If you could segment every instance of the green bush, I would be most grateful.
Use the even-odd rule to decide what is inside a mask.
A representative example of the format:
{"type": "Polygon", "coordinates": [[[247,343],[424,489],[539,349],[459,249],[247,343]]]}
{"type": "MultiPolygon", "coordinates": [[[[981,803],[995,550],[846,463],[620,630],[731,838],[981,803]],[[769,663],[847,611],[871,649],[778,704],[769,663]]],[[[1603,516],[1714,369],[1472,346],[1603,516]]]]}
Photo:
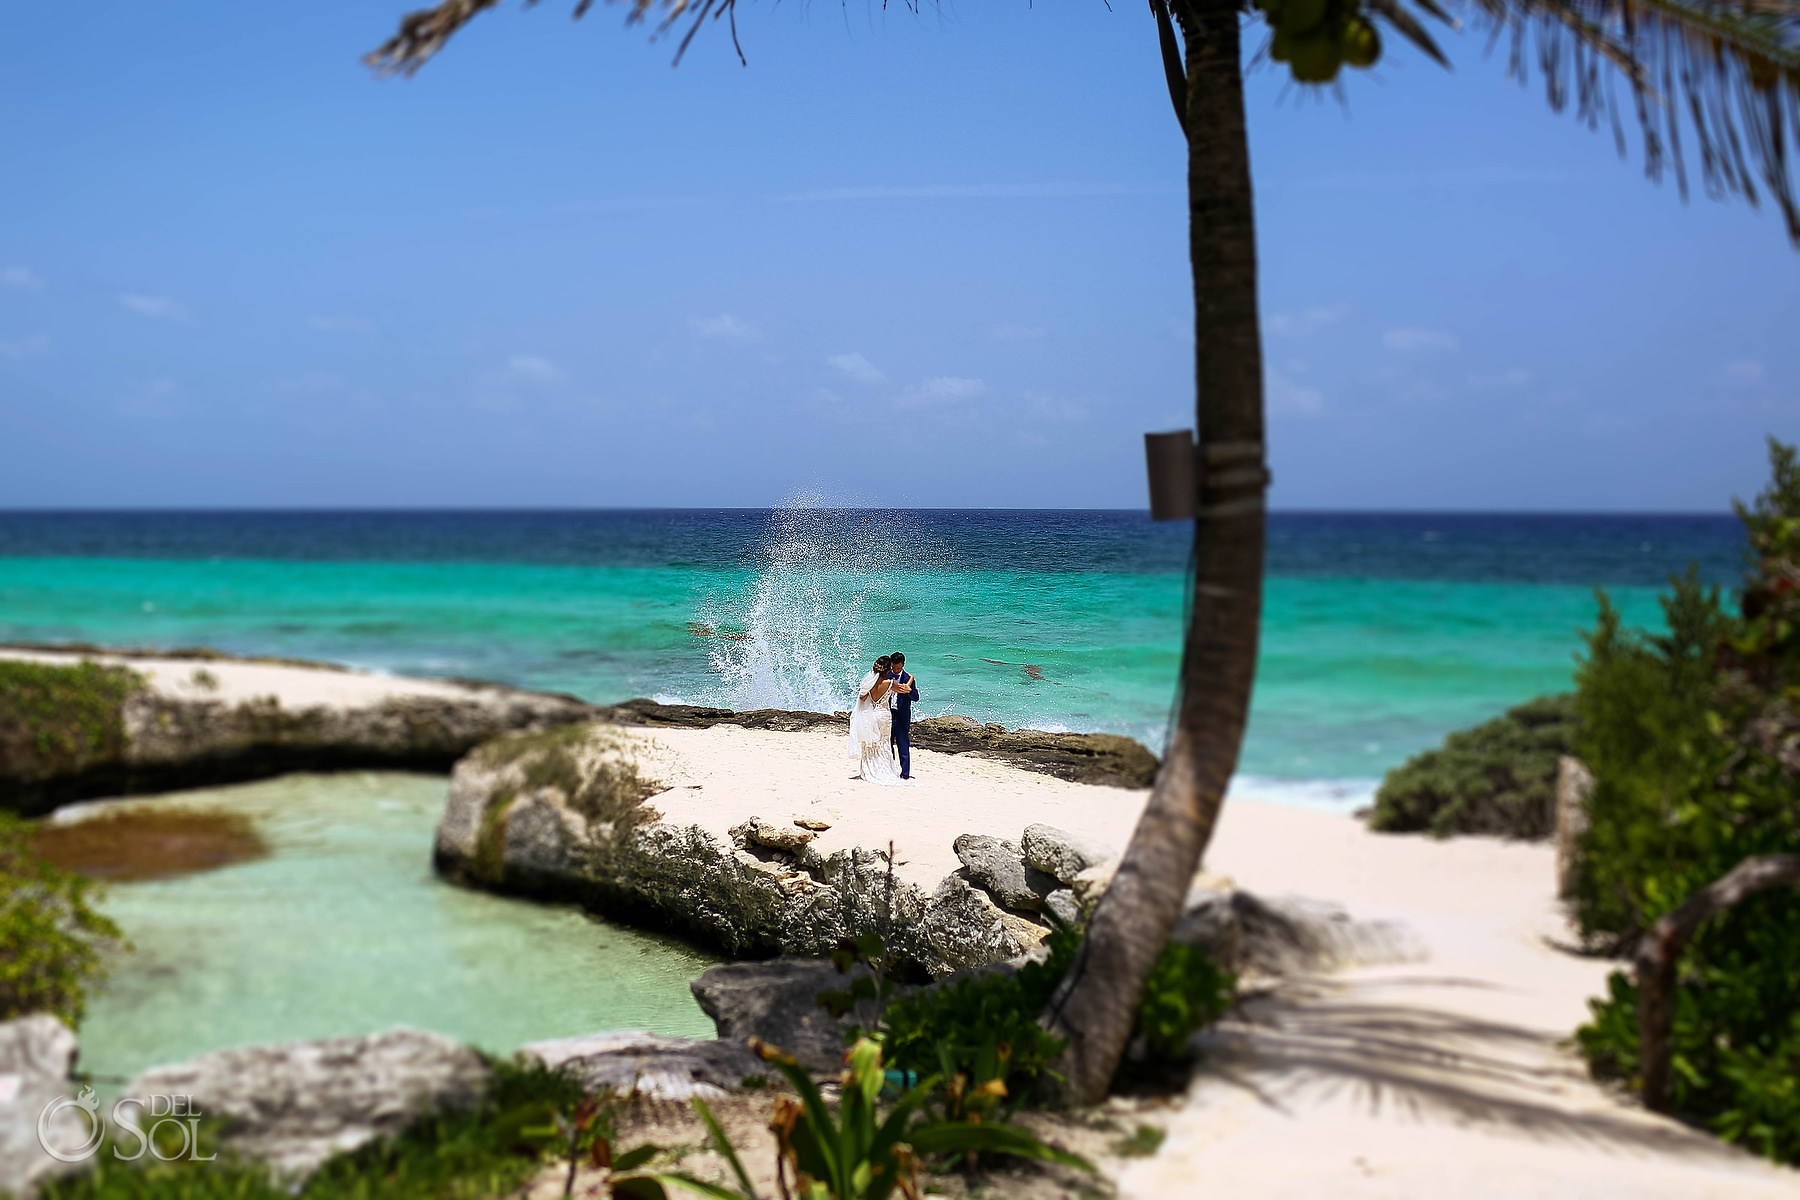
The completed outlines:
{"type": "MultiPolygon", "coordinates": [[[[970,1094],[998,1080],[1008,1108],[1048,1100],[1053,1092],[1042,1085],[1055,1076],[1052,1066],[1065,1044],[1038,1022],[1076,956],[1082,934],[1078,928],[1056,928],[1046,938],[1047,957],[1023,964],[1018,970],[981,972],[903,996],[887,1005],[875,1031],[890,1065],[906,1078],[936,1077],[950,1082],[961,1076],[970,1094]]],[[[1184,1060],[1189,1038],[1235,1005],[1237,977],[1212,963],[1202,950],[1181,943],[1166,944],[1151,972],[1134,1024],[1132,1041],[1151,1061],[1164,1064],[1184,1060]]],[[[959,1109],[960,1099],[951,1096],[946,1108],[959,1109]]]]}
{"type": "Polygon", "coordinates": [[[122,712],[125,699],[142,685],[141,677],[126,668],[99,665],[85,660],[72,667],[0,658],[0,775],[28,784],[118,759],[124,753],[125,737],[122,712]]]}
{"type": "Polygon", "coordinates": [[[1191,1036],[1220,1018],[1235,1005],[1236,975],[1214,964],[1202,950],[1186,944],[1169,943],[1159,957],[1149,977],[1134,1026],[1134,1038],[1142,1038],[1146,1053],[1153,1060],[1169,1061],[1183,1058],[1191,1036]]]}
{"type": "MultiPolygon", "coordinates": [[[[1800,852],[1800,568],[1800,470],[1793,448],[1771,442],[1772,482],[1752,507],[1737,506],[1748,535],[1750,564],[1736,615],[1690,571],[1663,599],[1667,632],[1626,631],[1605,596],[1578,677],[1576,751],[1596,776],[1571,901],[1584,935],[1595,947],[1621,951],[1681,901],[1755,854],[1800,852]]],[[[1800,895],[1772,892],[1754,896],[1698,931],[1680,958],[1672,1040],[1671,1099],[1683,1115],[1781,1162],[1800,1160],[1800,895]]],[[[1576,1038],[1596,1075],[1632,1082],[1639,1073],[1635,984],[1618,972],[1576,1038]]]]}
{"type": "Polygon", "coordinates": [[[105,951],[125,944],[118,926],[92,906],[94,884],[90,880],[45,861],[31,847],[32,825],[10,813],[0,812],[0,1021],[35,1012],[51,1012],[74,1028],[84,1016],[87,989],[103,972],[105,951]]]}
{"type": "Polygon", "coordinates": [[[1040,1025],[1039,1019],[1074,956],[1080,935],[1073,930],[1055,930],[1047,938],[1050,955],[1045,961],[1027,963],[1014,973],[997,971],[969,976],[898,998],[886,1008],[883,1044],[891,1067],[920,1077],[939,1075],[947,1079],[962,1075],[977,1088],[995,1077],[1003,1081],[1007,1095],[1016,1102],[1031,1099],[1065,1043],[1040,1025]]]}
{"type": "Polygon", "coordinates": [[[1556,778],[1560,756],[1571,753],[1574,733],[1574,696],[1563,694],[1537,698],[1479,726],[1451,734],[1441,748],[1417,755],[1388,773],[1377,792],[1368,827],[1379,832],[1427,832],[1440,837],[1458,834],[1483,834],[1528,839],[1545,838],[1554,831],[1556,778]]]}

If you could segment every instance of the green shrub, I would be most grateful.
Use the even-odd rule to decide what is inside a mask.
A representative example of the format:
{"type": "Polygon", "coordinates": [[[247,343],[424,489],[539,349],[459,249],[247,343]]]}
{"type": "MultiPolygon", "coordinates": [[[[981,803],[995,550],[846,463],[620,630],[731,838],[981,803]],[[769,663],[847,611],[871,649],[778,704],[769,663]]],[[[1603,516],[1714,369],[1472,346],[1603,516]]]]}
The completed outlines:
{"type": "Polygon", "coordinates": [[[0,775],[28,784],[121,758],[125,747],[123,704],[128,696],[142,686],[142,677],[125,668],[99,665],[85,659],[74,667],[0,658],[0,775]]]}
{"type": "Polygon", "coordinates": [[[1151,1060],[1177,1060],[1186,1055],[1187,1043],[1193,1034],[1218,1020],[1235,1005],[1236,975],[1218,966],[1199,948],[1180,943],[1169,943],[1159,957],[1149,977],[1134,1026],[1134,1039],[1141,1037],[1151,1060]]]}
{"type": "MultiPolygon", "coordinates": [[[[969,975],[897,998],[885,1006],[873,1034],[881,1043],[890,1066],[907,1078],[963,1079],[962,1092],[972,1094],[998,1080],[1007,1108],[1046,1101],[1052,1093],[1043,1083],[1057,1077],[1052,1068],[1065,1043],[1038,1023],[1075,958],[1082,937],[1080,929],[1056,928],[1046,937],[1047,956],[1010,971],[998,970],[969,975]]],[[[1190,1036],[1228,1012],[1235,1002],[1237,977],[1212,963],[1202,950],[1180,943],[1167,944],[1152,969],[1134,1025],[1132,1039],[1154,1063],[1183,1061],[1190,1036]]],[[[964,1106],[960,1094],[944,1097],[944,1110],[957,1113],[964,1106]]],[[[838,992],[820,997],[828,1007],[842,1008],[838,992]]]]}
{"type": "Polygon", "coordinates": [[[119,927],[92,906],[94,884],[84,877],[57,867],[40,857],[31,846],[32,825],[10,813],[0,812],[0,1021],[35,1012],[51,1012],[74,1028],[84,1016],[87,988],[103,974],[105,951],[125,944],[119,927]]]}
{"type": "Polygon", "coordinates": [[[1039,1083],[1065,1045],[1038,1022],[1073,958],[1080,936],[1073,930],[1055,930],[1047,938],[1050,955],[1045,961],[1026,963],[1016,972],[987,972],[944,983],[897,999],[886,1009],[884,1048],[891,1067],[920,1076],[965,1077],[976,1089],[997,1077],[1004,1083],[1007,1096],[1017,1102],[1034,1098],[1039,1083]]]}
{"type": "MultiPolygon", "coordinates": [[[[1690,571],[1663,599],[1667,633],[1626,631],[1605,596],[1578,677],[1576,750],[1595,775],[1571,901],[1585,938],[1598,948],[1624,950],[1665,913],[1754,854],[1800,852],[1800,556],[1800,470],[1792,448],[1771,442],[1772,482],[1753,507],[1737,506],[1750,541],[1750,565],[1736,615],[1690,571]]],[[[1696,932],[1680,959],[1672,1038],[1671,1099],[1684,1116],[1781,1161],[1800,1162],[1800,898],[1787,892],[1758,894],[1696,932]]],[[[1576,1038],[1596,1075],[1632,1082],[1639,1073],[1635,984],[1618,972],[1576,1038]]]]}
{"type": "Polygon", "coordinates": [[[1571,753],[1574,730],[1574,696],[1565,694],[1537,698],[1481,725],[1451,734],[1441,748],[1417,755],[1388,773],[1378,790],[1368,827],[1380,832],[1427,832],[1440,837],[1456,834],[1483,834],[1528,839],[1545,838],[1554,831],[1556,778],[1560,756],[1571,753]]]}

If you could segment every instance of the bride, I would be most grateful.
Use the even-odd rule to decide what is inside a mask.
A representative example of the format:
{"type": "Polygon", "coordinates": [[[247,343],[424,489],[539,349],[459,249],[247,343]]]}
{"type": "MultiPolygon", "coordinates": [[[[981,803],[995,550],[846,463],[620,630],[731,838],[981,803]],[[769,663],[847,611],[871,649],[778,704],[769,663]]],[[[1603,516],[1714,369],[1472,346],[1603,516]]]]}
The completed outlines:
{"type": "Polygon", "coordinates": [[[850,721],[850,755],[860,766],[859,776],[862,780],[883,785],[906,786],[912,782],[901,778],[890,749],[892,716],[888,697],[894,681],[889,677],[890,658],[883,656],[875,661],[873,669],[863,676],[858,686],[858,696],[850,721]]]}

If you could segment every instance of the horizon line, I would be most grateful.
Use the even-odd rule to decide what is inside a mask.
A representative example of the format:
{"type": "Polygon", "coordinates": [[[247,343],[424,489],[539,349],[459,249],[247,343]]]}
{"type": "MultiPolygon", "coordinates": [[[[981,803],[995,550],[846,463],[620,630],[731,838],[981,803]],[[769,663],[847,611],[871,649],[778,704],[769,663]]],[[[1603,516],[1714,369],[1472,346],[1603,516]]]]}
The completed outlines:
{"type": "MultiPolygon", "coordinates": [[[[83,506],[0,507],[0,517],[62,515],[421,515],[637,513],[766,513],[784,511],[845,512],[1059,513],[1149,514],[1149,507],[1106,506],[1084,507],[1012,506],[788,505],[507,505],[429,505],[312,506],[302,505],[83,506]]],[[[1735,517],[1735,511],[1664,508],[1365,508],[1281,507],[1267,510],[1269,516],[1570,517],[1610,516],[1735,517]]]]}

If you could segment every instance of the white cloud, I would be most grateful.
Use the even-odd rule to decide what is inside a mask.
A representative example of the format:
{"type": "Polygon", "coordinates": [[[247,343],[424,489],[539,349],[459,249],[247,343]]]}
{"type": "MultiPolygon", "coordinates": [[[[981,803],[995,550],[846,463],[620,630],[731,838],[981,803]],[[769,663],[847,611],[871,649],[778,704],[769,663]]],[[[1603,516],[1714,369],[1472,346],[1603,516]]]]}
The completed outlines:
{"type": "Polygon", "coordinates": [[[701,337],[742,343],[755,340],[760,334],[753,325],[729,314],[721,314],[715,317],[693,318],[690,325],[701,337]]]}
{"type": "Polygon", "coordinates": [[[1295,313],[1276,313],[1267,318],[1265,325],[1268,331],[1278,336],[1300,338],[1307,337],[1321,329],[1345,318],[1351,312],[1347,306],[1339,305],[1326,307],[1317,306],[1295,313]]]}
{"type": "Polygon", "coordinates": [[[532,355],[516,355],[508,359],[507,374],[517,382],[536,384],[548,384],[558,382],[564,378],[564,373],[551,362],[541,357],[532,355]]]}
{"type": "Polygon", "coordinates": [[[1719,372],[1721,380],[1729,385],[1745,387],[1756,385],[1766,380],[1768,373],[1764,365],[1760,361],[1746,359],[1728,362],[1721,367],[1719,372]]]}
{"type": "Polygon", "coordinates": [[[1299,416],[1315,416],[1325,409],[1325,397],[1319,389],[1299,382],[1279,370],[1270,369],[1266,381],[1267,402],[1272,413],[1299,416]]]}
{"type": "Polygon", "coordinates": [[[1383,343],[1388,349],[1404,352],[1427,350],[1452,350],[1458,347],[1457,339],[1449,333],[1416,327],[1402,327],[1387,331],[1383,336],[1383,343]]]}
{"type": "Polygon", "coordinates": [[[186,306],[170,298],[135,294],[120,294],[117,299],[121,305],[132,311],[148,317],[183,322],[189,321],[190,315],[186,306]]]}
{"type": "Polygon", "coordinates": [[[1520,367],[1514,367],[1493,375],[1472,375],[1469,379],[1470,386],[1480,389],[1516,389],[1529,385],[1535,378],[1532,372],[1520,367]]]}
{"type": "Polygon", "coordinates": [[[906,389],[898,401],[901,405],[907,407],[921,407],[965,403],[985,395],[988,390],[984,380],[945,376],[927,379],[906,389]]]}
{"type": "Polygon", "coordinates": [[[1071,423],[1085,420],[1090,415],[1087,407],[1076,402],[1057,398],[1043,393],[1027,392],[1024,397],[1030,414],[1042,420],[1071,423]]]}
{"type": "Polygon", "coordinates": [[[10,266],[0,269],[0,286],[30,290],[35,290],[43,287],[43,281],[30,270],[22,266],[10,266]]]}
{"type": "Polygon", "coordinates": [[[886,375],[858,351],[847,354],[831,356],[826,359],[827,363],[836,368],[854,381],[869,385],[876,385],[886,381],[886,375]]]}
{"type": "Polygon", "coordinates": [[[311,328],[319,332],[364,335],[373,333],[375,329],[374,323],[361,317],[349,316],[312,315],[308,317],[306,323],[311,328]]]}
{"type": "Polygon", "coordinates": [[[45,334],[34,334],[15,340],[0,340],[0,359],[21,359],[49,354],[50,340],[45,334]]]}
{"type": "Polygon", "coordinates": [[[529,395],[550,392],[567,379],[566,373],[549,360],[538,355],[518,354],[508,358],[504,368],[485,374],[475,381],[474,406],[488,411],[505,412],[521,409],[529,395]]]}
{"type": "Polygon", "coordinates": [[[1000,324],[992,326],[988,329],[988,336],[993,339],[1003,341],[1026,340],[1038,340],[1047,337],[1047,332],[1043,327],[1015,324],[1000,324]]]}

